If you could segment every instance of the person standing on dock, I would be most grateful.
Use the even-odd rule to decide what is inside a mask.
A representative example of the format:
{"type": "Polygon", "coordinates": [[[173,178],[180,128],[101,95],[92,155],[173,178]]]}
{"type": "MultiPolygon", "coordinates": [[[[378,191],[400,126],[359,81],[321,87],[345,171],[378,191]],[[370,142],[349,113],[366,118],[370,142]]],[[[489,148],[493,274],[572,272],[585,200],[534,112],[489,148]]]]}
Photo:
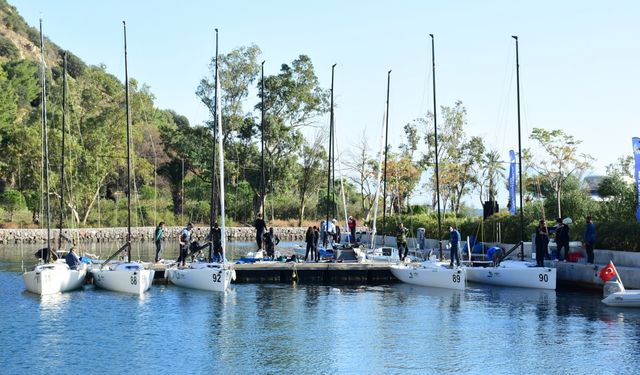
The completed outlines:
{"type": "Polygon", "coordinates": [[[223,262],[222,251],[222,236],[221,229],[216,221],[214,223],[211,238],[212,243],[213,247],[213,257],[212,262],[223,262]]]}
{"type": "Polygon", "coordinates": [[[341,240],[341,231],[340,224],[339,226],[336,219],[333,219],[335,230],[334,241],[338,244],[340,244],[341,240]]]}
{"type": "Polygon", "coordinates": [[[312,260],[315,260],[317,263],[319,260],[319,254],[318,249],[320,237],[320,233],[318,227],[314,226],[313,229],[313,241],[312,256],[312,260]]]}
{"type": "Polygon", "coordinates": [[[156,249],[155,259],[155,263],[158,263],[160,259],[161,249],[162,243],[162,239],[164,232],[164,222],[161,221],[156,228],[154,234],[154,241],[156,249]]]}
{"type": "Polygon", "coordinates": [[[179,238],[180,252],[178,260],[178,266],[184,267],[186,264],[186,259],[189,249],[191,241],[191,236],[193,225],[190,221],[185,228],[181,231],[179,238]]]}
{"type": "Polygon", "coordinates": [[[587,264],[594,264],[594,249],[596,237],[596,231],[595,224],[593,224],[591,216],[586,216],[586,223],[584,235],[583,242],[587,255],[587,264]]]}
{"type": "Polygon", "coordinates": [[[356,221],[354,217],[353,216],[349,216],[348,221],[348,226],[350,233],[350,242],[352,243],[356,243],[356,239],[355,235],[356,229],[356,221]]]}
{"type": "Polygon", "coordinates": [[[255,219],[253,227],[254,226],[256,230],[256,240],[258,248],[258,252],[259,251],[263,249],[263,238],[266,231],[266,224],[262,216],[263,215],[259,213],[257,216],[256,221],[255,219]]]}
{"type": "Polygon", "coordinates": [[[314,260],[313,255],[314,237],[314,232],[313,227],[308,227],[305,236],[306,249],[305,256],[305,261],[309,261],[309,255],[311,255],[312,259],[313,260],[314,260]]]}
{"type": "Polygon", "coordinates": [[[455,258],[456,264],[459,268],[460,265],[459,248],[459,243],[461,235],[455,226],[449,226],[450,234],[450,267],[453,268],[454,260],[455,258]]]}
{"type": "Polygon", "coordinates": [[[398,255],[400,256],[400,260],[403,262],[408,253],[407,239],[408,229],[404,226],[402,221],[397,228],[396,235],[396,239],[398,250],[398,255]]]}
{"type": "Polygon", "coordinates": [[[569,254],[569,242],[570,238],[569,233],[569,226],[563,222],[562,218],[558,218],[557,220],[555,240],[557,249],[557,254],[556,259],[561,261],[566,259],[569,254]],[[564,248],[564,257],[562,251],[564,248]]]}
{"type": "Polygon", "coordinates": [[[544,220],[540,220],[538,225],[536,229],[535,239],[536,257],[536,262],[538,267],[544,267],[544,261],[547,251],[549,241],[549,237],[548,230],[546,224],[544,220]]]}
{"type": "Polygon", "coordinates": [[[268,258],[274,259],[275,255],[275,247],[280,241],[279,237],[278,236],[274,234],[273,227],[271,227],[268,232],[264,235],[265,245],[266,250],[268,258]]]}

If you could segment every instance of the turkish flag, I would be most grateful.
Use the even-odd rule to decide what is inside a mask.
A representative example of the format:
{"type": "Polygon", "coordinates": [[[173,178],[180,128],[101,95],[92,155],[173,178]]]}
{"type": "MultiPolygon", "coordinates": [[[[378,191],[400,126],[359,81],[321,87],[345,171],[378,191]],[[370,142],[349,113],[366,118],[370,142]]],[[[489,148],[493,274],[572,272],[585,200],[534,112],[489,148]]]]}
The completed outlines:
{"type": "Polygon", "coordinates": [[[612,262],[611,260],[608,265],[602,269],[599,273],[599,277],[605,282],[609,281],[612,278],[617,275],[617,273],[615,267],[612,262]]]}

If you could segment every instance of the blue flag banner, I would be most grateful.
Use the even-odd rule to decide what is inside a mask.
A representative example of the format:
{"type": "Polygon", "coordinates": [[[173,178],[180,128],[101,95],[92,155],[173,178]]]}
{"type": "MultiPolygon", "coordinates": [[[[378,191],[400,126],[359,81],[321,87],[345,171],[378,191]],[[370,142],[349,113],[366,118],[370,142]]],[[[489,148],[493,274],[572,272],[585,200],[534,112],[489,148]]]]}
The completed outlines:
{"type": "Polygon", "coordinates": [[[516,215],[516,178],[517,180],[516,173],[516,161],[515,152],[512,150],[509,151],[510,161],[509,184],[509,211],[511,215],[516,215]]]}
{"type": "Polygon", "coordinates": [[[640,138],[634,137],[632,140],[633,150],[635,162],[635,172],[634,174],[635,178],[636,192],[638,195],[638,205],[636,213],[636,217],[638,222],[640,222],[640,138]]]}

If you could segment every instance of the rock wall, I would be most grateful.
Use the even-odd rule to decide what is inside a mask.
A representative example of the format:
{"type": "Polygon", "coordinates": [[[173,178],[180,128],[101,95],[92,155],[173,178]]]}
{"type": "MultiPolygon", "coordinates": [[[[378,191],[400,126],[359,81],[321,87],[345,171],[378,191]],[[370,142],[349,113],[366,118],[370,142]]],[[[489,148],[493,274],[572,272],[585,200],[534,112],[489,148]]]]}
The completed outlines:
{"type": "MultiPolygon", "coordinates": [[[[122,242],[126,240],[127,228],[111,228],[63,229],[63,234],[74,239],[75,243],[113,242],[112,241],[122,242]]],[[[31,244],[46,243],[46,229],[0,229],[0,244],[17,244],[24,243],[31,244]]],[[[306,228],[298,227],[284,227],[282,228],[274,228],[274,233],[283,241],[304,241],[306,228]]],[[[226,229],[227,239],[231,241],[255,241],[255,229],[251,227],[232,227],[226,229]]],[[[132,228],[132,242],[138,242],[153,241],[155,227],[132,228]]],[[[172,239],[177,240],[182,227],[165,227],[164,240],[172,239]]],[[[204,239],[208,233],[210,227],[194,227],[193,232],[193,237],[198,240],[204,239]]],[[[57,241],[58,235],[58,230],[51,230],[51,237],[57,241]]]]}

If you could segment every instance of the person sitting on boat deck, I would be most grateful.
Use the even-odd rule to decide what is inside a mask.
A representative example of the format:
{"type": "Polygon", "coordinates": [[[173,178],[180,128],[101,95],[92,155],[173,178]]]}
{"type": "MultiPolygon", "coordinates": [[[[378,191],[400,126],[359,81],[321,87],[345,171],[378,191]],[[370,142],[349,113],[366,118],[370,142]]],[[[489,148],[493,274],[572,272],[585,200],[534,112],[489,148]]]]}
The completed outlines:
{"type": "Polygon", "coordinates": [[[585,230],[583,238],[583,242],[587,255],[587,264],[594,264],[594,248],[596,237],[596,229],[594,224],[593,224],[591,216],[586,216],[586,223],[585,230]]]}
{"type": "Polygon", "coordinates": [[[313,239],[312,256],[312,260],[315,260],[317,263],[319,260],[319,255],[318,248],[320,237],[320,233],[318,227],[314,226],[313,229],[313,239]]]}
{"type": "Polygon", "coordinates": [[[340,224],[339,226],[336,219],[333,219],[333,222],[335,227],[334,242],[338,244],[340,243],[341,231],[340,224]]]}
{"type": "Polygon", "coordinates": [[[540,220],[538,225],[536,229],[535,237],[536,257],[536,262],[538,267],[544,267],[544,261],[548,246],[549,240],[548,230],[546,224],[544,220],[540,220]]]}
{"type": "Polygon", "coordinates": [[[81,264],[80,260],[75,252],[73,247],[71,247],[69,251],[65,257],[65,261],[69,268],[73,270],[77,269],[80,264],[81,264]]]}
{"type": "Polygon", "coordinates": [[[212,243],[213,251],[213,257],[210,261],[217,262],[223,262],[222,247],[222,233],[218,223],[214,221],[211,239],[212,243]]]}
{"type": "Polygon", "coordinates": [[[266,224],[262,216],[262,214],[258,213],[256,220],[254,222],[253,226],[255,227],[256,231],[256,240],[258,248],[258,252],[259,251],[263,249],[263,238],[266,231],[266,224]]]}
{"type": "Polygon", "coordinates": [[[160,259],[161,249],[162,239],[164,231],[164,222],[161,221],[156,228],[154,234],[154,241],[156,249],[155,260],[156,263],[158,263],[160,259]]]}
{"type": "Polygon", "coordinates": [[[309,226],[307,230],[305,236],[306,249],[305,256],[305,261],[309,261],[309,255],[311,255],[312,259],[310,260],[314,260],[313,250],[314,244],[314,231],[313,227],[309,226]]]}
{"type": "Polygon", "coordinates": [[[177,260],[178,266],[184,267],[186,264],[186,258],[190,247],[191,241],[191,236],[193,225],[190,221],[185,228],[184,227],[179,236],[179,243],[180,249],[178,261],[177,260]]]}
{"type": "Polygon", "coordinates": [[[450,236],[450,267],[453,268],[454,258],[457,266],[460,266],[459,248],[460,234],[455,226],[449,226],[450,236]]]}
{"type": "Polygon", "coordinates": [[[402,222],[397,227],[396,235],[396,239],[398,250],[398,255],[400,256],[400,260],[403,261],[407,255],[408,251],[407,240],[408,229],[404,226],[402,222]]]}
{"type": "Polygon", "coordinates": [[[272,226],[269,230],[264,236],[265,247],[267,252],[267,256],[272,259],[274,258],[275,254],[275,247],[280,241],[279,237],[273,233],[273,228],[272,226]]]}
{"type": "Polygon", "coordinates": [[[356,243],[356,239],[355,235],[356,229],[356,220],[352,217],[354,216],[349,216],[348,221],[348,226],[350,234],[350,242],[352,243],[356,243]]]}

